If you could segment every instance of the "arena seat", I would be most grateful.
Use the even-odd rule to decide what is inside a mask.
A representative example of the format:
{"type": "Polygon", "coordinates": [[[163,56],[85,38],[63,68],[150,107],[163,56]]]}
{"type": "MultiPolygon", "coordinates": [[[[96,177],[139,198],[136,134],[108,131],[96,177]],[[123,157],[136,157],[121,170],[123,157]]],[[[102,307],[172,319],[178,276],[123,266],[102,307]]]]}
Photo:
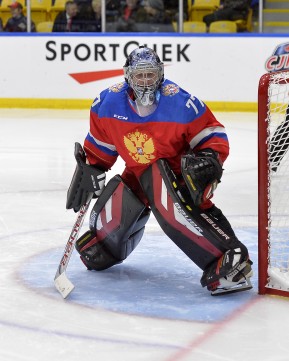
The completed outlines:
{"type": "Polygon", "coordinates": [[[45,33],[52,32],[53,24],[53,22],[51,21],[48,21],[44,22],[39,22],[36,26],[36,31],[38,32],[45,33]]]}
{"type": "Polygon", "coordinates": [[[254,9],[250,8],[246,19],[235,20],[235,22],[237,26],[237,31],[240,32],[251,32],[253,27],[252,16],[253,18],[253,10],[254,9]]]}
{"type": "Polygon", "coordinates": [[[41,22],[51,21],[50,20],[50,16],[51,0],[31,0],[31,16],[32,20],[35,24],[36,25],[41,22]]]}
{"type": "Polygon", "coordinates": [[[206,33],[206,25],[204,22],[200,21],[185,21],[183,25],[183,31],[186,33],[206,33]]]}
{"type": "Polygon", "coordinates": [[[209,27],[209,33],[236,33],[237,31],[237,26],[235,22],[233,21],[227,21],[223,20],[225,21],[216,21],[211,23],[209,27]]]}
{"type": "Polygon", "coordinates": [[[208,14],[212,13],[218,8],[220,4],[220,0],[195,0],[190,9],[189,18],[190,21],[203,21],[203,17],[208,14]]]}
{"type": "MultiPolygon", "coordinates": [[[[206,33],[206,25],[204,22],[198,21],[184,21],[183,26],[183,32],[186,33],[206,33]]],[[[173,27],[176,33],[177,31],[178,33],[178,27],[177,22],[173,22],[173,27]]]]}

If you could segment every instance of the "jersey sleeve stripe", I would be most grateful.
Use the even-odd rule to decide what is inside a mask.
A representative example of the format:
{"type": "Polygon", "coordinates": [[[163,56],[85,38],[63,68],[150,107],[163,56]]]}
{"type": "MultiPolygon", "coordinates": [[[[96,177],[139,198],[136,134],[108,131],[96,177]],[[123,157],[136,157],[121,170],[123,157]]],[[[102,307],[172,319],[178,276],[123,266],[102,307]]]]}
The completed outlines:
{"type": "Polygon", "coordinates": [[[91,135],[91,133],[88,133],[86,137],[86,140],[94,146],[103,152],[111,156],[118,156],[118,153],[115,146],[107,143],[102,142],[91,135]]]}
{"type": "Polygon", "coordinates": [[[213,133],[209,135],[201,140],[197,145],[197,146],[201,146],[202,145],[210,140],[212,140],[212,138],[220,138],[226,141],[228,141],[227,135],[223,133],[213,133]]]}
{"type": "Polygon", "coordinates": [[[223,127],[217,126],[219,127],[212,127],[206,128],[197,134],[190,142],[190,146],[192,149],[199,145],[203,143],[214,136],[217,136],[222,138],[227,139],[225,128],[223,127]]]}

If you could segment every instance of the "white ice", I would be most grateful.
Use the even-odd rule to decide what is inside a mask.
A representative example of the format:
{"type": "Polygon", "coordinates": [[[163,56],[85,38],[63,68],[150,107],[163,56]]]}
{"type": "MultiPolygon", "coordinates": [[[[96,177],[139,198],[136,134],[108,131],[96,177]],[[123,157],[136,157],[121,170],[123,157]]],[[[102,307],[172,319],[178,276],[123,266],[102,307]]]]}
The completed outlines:
{"type": "MultiPolygon", "coordinates": [[[[289,361],[288,333],[289,325],[288,299],[258,295],[257,280],[257,113],[215,113],[217,117],[226,127],[231,145],[231,155],[226,163],[223,179],[216,192],[215,201],[231,222],[239,238],[248,246],[254,265],[253,290],[220,297],[213,297],[199,283],[202,272],[163,234],[153,217],[149,221],[142,242],[124,263],[99,273],[87,271],[74,251],[66,273],[75,286],[75,290],[67,300],[63,300],[54,287],[53,278],[76,217],[74,213],[65,209],[66,194],[75,166],[73,151],[75,141],[82,143],[88,129],[88,111],[32,110],[1,110],[0,115],[0,239],[1,243],[0,296],[0,361],[29,361],[78,361],[82,360],[111,361],[259,361],[289,361]]],[[[123,165],[120,160],[107,178],[122,171],[123,165]]],[[[88,227],[87,218],[83,227],[83,233],[88,227]]]]}

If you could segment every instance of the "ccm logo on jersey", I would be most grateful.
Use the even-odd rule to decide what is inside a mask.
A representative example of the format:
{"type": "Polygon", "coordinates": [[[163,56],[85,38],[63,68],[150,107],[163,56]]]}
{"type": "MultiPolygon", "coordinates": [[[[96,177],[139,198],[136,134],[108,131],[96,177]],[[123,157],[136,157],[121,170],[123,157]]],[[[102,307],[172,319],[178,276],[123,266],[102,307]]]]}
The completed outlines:
{"type": "Polygon", "coordinates": [[[120,115],[114,114],[114,116],[112,117],[123,120],[128,120],[128,117],[127,117],[120,115]]]}

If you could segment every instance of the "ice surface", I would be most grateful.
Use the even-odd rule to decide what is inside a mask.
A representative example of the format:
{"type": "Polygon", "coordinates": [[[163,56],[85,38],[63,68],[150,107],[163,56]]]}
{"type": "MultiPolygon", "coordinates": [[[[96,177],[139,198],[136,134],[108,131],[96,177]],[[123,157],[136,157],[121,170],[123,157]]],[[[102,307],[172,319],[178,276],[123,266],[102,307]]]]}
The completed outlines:
{"type": "MultiPolygon", "coordinates": [[[[253,290],[221,297],[212,297],[200,284],[201,271],[163,234],[153,217],[149,220],[144,237],[137,248],[124,263],[102,272],[90,272],[86,270],[75,251],[67,268],[67,274],[76,287],[68,299],[64,300],[54,287],[53,278],[76,217],[73,212],[65,210],[66,192],[74,170],[75,162],[73,154],[74,142],[82,142],[88,129],[88,111],[30,110],[1,110],[0,114],[0,237],[1,245],[0,300],[0,360],[7,361],[27,360],[32,361],[78,361],[82,360],[125,361],[241,361],[245,360],[280,361],[289,359],[288,333],[289,329],[288,300],[280,298],[258,296],[257,291],[257,115],[253,113],[216,113],[219,120],[226,126],[231,144],[231,154],[225,165],[225,170],[222,182],[216,192],[215,201],[230,220],[239,238],[248,246],[254,265],[253,290]]],[[[123,164],[120,160],[107,178],[122,172],[123,164]]],[[[88,227],[86,218],[83,230],[88,227]]]]}

